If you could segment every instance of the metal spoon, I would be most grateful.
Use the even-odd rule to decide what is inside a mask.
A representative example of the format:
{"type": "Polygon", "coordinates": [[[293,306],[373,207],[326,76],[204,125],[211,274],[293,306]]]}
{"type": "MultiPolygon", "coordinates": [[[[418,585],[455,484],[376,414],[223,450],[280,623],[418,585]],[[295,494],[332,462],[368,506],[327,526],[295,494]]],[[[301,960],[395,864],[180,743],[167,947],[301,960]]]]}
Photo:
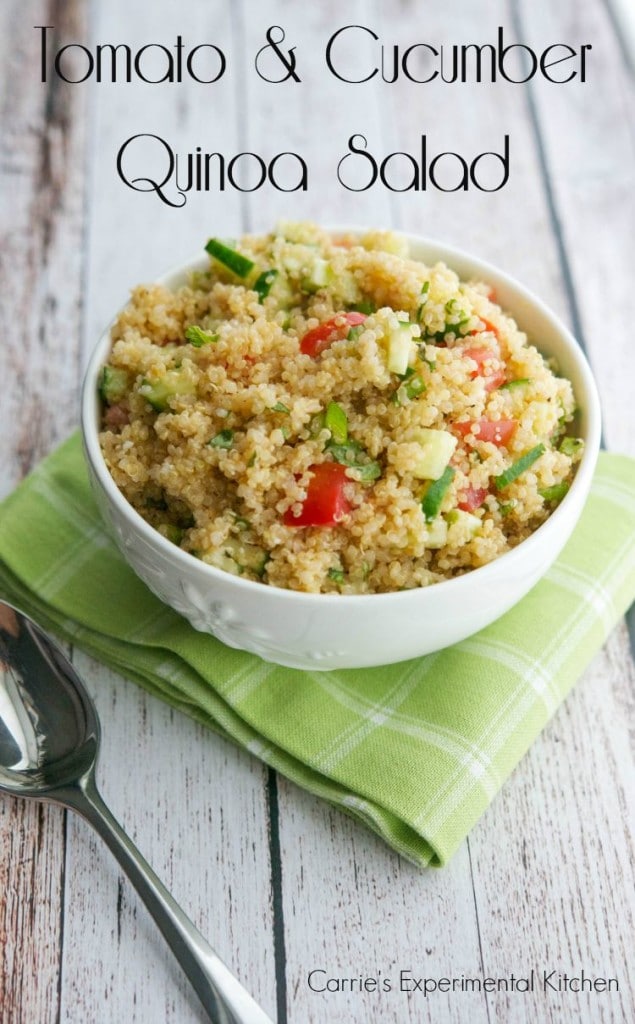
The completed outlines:
{"type": "Polygon", "coordinates": [[[144,902],[194,988],[213,1024],[273,1024],[223,963],[167,891],[114,818],[97,791],[94,774],[99,749],[100,729],[96,709],[75,671],[61,650],[31,619],[7,603],[0,601],[0,790],[17,796],[53,801],[76,811],[92,824],[110,848],[144,902]]]}

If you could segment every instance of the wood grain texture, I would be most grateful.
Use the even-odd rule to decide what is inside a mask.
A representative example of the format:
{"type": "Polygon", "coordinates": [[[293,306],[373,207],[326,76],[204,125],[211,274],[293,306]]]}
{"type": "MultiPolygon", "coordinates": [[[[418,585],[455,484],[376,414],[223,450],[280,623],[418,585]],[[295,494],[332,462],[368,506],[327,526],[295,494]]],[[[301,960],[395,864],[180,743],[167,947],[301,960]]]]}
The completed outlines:
{"type": "MultiPolygon", "coordinates": [[[[85,96],[58,83],[45,87],[31,69],[39,67],[39,40],[33,24],[56,24],[62,33],[84,32],[86,11],[81,3],[8,3],[0,9],[0,78],[3,128],[0,167],[0,208],[2,223],[0,254],[0,373],[4,391],[0,405],[0,494],[4,495],[76,422],[75,398],[79,382],[79,349],[84,226],[85,96]]],[[[56,1021],[59,1008],[59,977],[62,934],[61,898],[64,878],[65,816],[60,809],[16,802],[0,796],[0,1021],[4,1024],[56,1021]]]]}
{"type": "MultiPolygon", "coordinates": [[[[60,40],[143,44],[150,39],[147,8],[118,0],[107,4],[16,2],[0,7],[3,140],[0,199],[4,230],[0,259],[0,379],[11,382],[0,404],[0,492],[4,492],[75,423],[79,366],[133,282],[147,280],[197,251],[209,233],[231,236],[285,217],[402,227],[478,252],[529,284],[584,338],[599,382],[609,445],[635,452],[631,402],[634,357],[627,330],[628,268],[635,262],[629,216],[633,151],[631,82],[602,0],[552,5],[547,0],[420,5],[415,0],[326,2],[301,8],[290,0],[186,5],[157,0],[152,7],[152,38],[171,46],[180,31],[186,43],[216,41],[229,54],[228,74],[216,86],[131,84],[46,89],[36,81],[37,24],[56,24],[60,40]],[[386,43],[491,41],[500,23],[510,41],[520,35],[537,48],[553,41],[593,42],[588,87],[415,85],[408,82],[343,85],[326,72],[323,53],[328,36],[341,24],[368,24],[386,43]],[[114,177],[117,149],[134,132],[156,132],[185,154],[199,145],[231,155],[247,148],[269,156],[283,149],[300,151],[310,166],[308,193],[191,193],[182,209],[163,207],[155,196],[132,192],[114,177]],[[511,181],[502,193],[392,193],[380,187],[353,194],[337,183],[336,169],[351,134],[362,132],[376,157],[401,148],[416,152],[422,132],[435,150],[452,149],[468,155],[500,147],[504,131],[512,137],[511,181]],[[256,77],[252,62],[272,23],[285,26],[285,47],[295,46],[302,83],[267,84],[256,77]],[[8,344],[17,323],[21,344],[8,344]]],[[[632,984],[633,888],[633,664],[624,627],[617,630],[444,872],[418,872],[357,823],[267,771],[254,760],[81,655],[74,656],[103,718],[104,748],[99,777],[104,796],[162,878],[249,989],[282,1024],[398,1024],[433,1021],[437,1024],[611,1024],[635,1019],[632,984]],[[315,993],[306,980],[312,968],[336,977],[416,975],[506,976],[533,968],[592,972],[621,980],[617,995],[441,993],[425,1001],[419,993],[315,993]]],[[[0,1024],[202,1022],[203,1016],[155,928],[108,854],[83,823],[54,810],[0,800],[0,1024]]],[[[369,43],[348,49],[348,60],[367,60],[377,48],[369,43]]]]}

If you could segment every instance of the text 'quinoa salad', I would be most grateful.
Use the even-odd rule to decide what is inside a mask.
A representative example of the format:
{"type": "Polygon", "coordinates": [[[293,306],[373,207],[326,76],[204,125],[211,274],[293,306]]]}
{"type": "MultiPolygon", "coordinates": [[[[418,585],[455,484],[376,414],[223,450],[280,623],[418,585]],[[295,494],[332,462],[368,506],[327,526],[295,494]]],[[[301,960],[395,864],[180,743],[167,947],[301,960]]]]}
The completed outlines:
{"type": "Polygon", "coordinates": [[[331,235],[310,223],[284,223],[269,235],[208,241],[209,269],[193,273],[189,284],[174,291],[160,285],[138,286],[112,329],[112,352],[99,380],[103,406],[101,447],[112,478],[133,507],[167,539],[208,564],[258,582],[305,592],[360,594],[414,588],[445,580],[487,563],[529,537],[566,495],[584,446],[570,431],[575,405],[572,389],[498,305],[492,289],[484,282],[463,282],[442,262],[431,268],[409,258],[408,241],[394,233],[374,231],[361,236],[331,235]]]}

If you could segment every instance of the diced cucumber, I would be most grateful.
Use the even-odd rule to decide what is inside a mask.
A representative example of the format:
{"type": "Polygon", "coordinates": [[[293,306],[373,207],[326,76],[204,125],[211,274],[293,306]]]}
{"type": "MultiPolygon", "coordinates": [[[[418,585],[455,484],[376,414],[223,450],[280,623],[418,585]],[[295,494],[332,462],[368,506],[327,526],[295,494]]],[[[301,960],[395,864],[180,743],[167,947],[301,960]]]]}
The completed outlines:
{"type": "Polygon", "coordinates": [[[569,483],[564,481],[542,489],[538,490],[544,501],[549,502],[560,502],[566,495],[569,489],[569,483]]]}
{"type": "Polygon", "coordinates": [[[440,549],[446,545],[448,537],[448,525],[442,517],[436,517],[426,525],[425,540],[425,544],[427,548],[434,549],[440,549]]]}
{"type": "Polygon", "coordinates": [[[388,371],[401,375],[406,374],[411,357],[415,354],[416,348],[412,335],[412,325],[408,323],[400,323],[398,327],[392,330],[388,336],[387,343],[387,356],[386,363],[388,371]]]}
{"type": "Polygon", "coordinates": [[[412,474],[419,479],[439,480],[453,454],[457,445],[457,439],[447,431],[428,428],[422,428],[412,434],[411,439],[420,445],[421,451],[412,467],[412,474]]]}
{"type": "Polygon", "coordinates": [[[584,446],[584,440],[568,436],[565,436],[561,442],[559,447],[559,451],[567,456],[572,457],[578,453],[584,446]]]}
{"type": "Polygon", "coordinates": [[[481,520],[476,516],[466,511],[459,509],[453,509],[445,515],[445,519],[448,525],[448,535],[447,540],[449,544],[455,545],[460,545],[468,541],[477,534],[481,527],[481,520]]]}
{"type": "Polygon", "coordinates": [[[251,272],[255,263],[234,249],[215,238],[210,238],[205,247],[209,255],[215,259],[239,277],[244,279],[251,272]]]}
{"type": "Polygon", "coordinates": [[[328,286],[333,283],[334,277],[334,272],[330,263],[325,259],[316,257],[307,272],[301,283],[303,291],[308,292],[313,292],[328,286]]]}
{"type": "Polygon", "coordinates": [[[99,392],[104,401],[111,405],[121,400],[127,392],[129,384],[129,378],[128,374],[125,370],[105,365],[102,370],[99,381],[99,392]]]}
{"type": "Polygon", "coordinates": [[[139,388],[139,394],[146,399],[153,408],[159,412],[166,410],[169,406],[170,400],[174,397],[194,394],[196,389],[194,383],[182,370],[169,370],[160,378],[155,381],[143,380],[139,388]]]}
{"type": "Polygon", "coordinates": [[[208,558],[211,564],[235,575],[240,575],[249,572],[259,577],[263,575],[268,557],[268,553],[262,548],[256,545],[244,543],[235,537],[229,536],[223,543],[222,547],[208,558]]]}
{"type": "Polygon", "coordinates": [[[177,546],[181,543],[184,533],[184,529],[175,524],[171,523],[166,523],[158,525],[158,532],[162,534],[165,538],[177,546]]]}

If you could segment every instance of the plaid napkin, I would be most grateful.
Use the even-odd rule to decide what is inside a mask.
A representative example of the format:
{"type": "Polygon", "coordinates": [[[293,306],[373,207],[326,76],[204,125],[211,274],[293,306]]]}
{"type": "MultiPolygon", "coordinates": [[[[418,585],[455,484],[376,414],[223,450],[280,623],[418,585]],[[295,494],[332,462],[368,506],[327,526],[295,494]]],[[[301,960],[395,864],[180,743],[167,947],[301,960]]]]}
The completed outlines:
{"type": "Polygon", "coordinates": [[[602,454],[589,501],[574,535],[557,563],[524,600],[496,623],[451,649],[419,659],[376,669],[306,672],[273,666],[193,630],[185,620],[160,603],[130,571],[104,532],[90,493],[78,436],[74,436],[38,467],[0,507],[0,592],[45,625],[201,722],[227,736],[300,785],[364,821],[402,855],[419,864],[443,865],[451,856],[550,717],[635,596],[635,460],[602,454]]]}

